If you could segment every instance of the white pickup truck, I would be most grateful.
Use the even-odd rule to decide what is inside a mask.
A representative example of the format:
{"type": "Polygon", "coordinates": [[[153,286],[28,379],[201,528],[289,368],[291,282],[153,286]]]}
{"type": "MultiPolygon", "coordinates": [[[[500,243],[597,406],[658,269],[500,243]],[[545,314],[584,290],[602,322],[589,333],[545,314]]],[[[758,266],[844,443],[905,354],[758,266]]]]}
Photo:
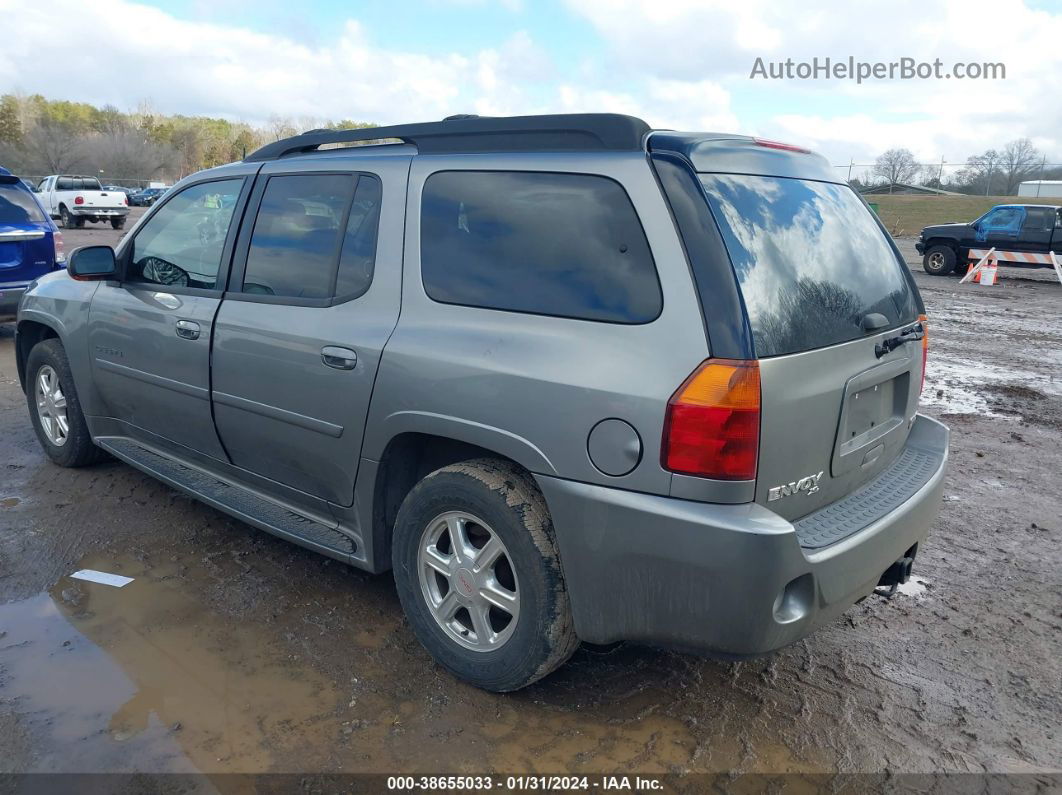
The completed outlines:
{"type": "Polygon", "coordinates": [[[128,200],[125,193],[104,191],[98,179],[91,177],[68,175],[53,175],[45,178],[35,187],[35,192],[47,212],[54,218],[60,218],[64,228],[82,228],[85,221],[100,222],[109,221],[114,230],[123,228],[129,211],[128,200]]]}

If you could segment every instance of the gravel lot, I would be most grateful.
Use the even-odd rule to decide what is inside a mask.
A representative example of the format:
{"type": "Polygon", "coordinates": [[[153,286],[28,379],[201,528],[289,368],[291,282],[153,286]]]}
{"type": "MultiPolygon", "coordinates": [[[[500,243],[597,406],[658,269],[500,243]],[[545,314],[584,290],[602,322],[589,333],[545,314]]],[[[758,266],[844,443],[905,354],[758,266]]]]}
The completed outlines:
{"type": "MultiPolygon", "coordinates": [[[[0,326],[0,771],[575,772],[789,771],[1058,772],[1062,707],[1062,367],[1062,287],[1045,272],[1003,273],[1001,287],[985,288],[915,272],[931,317],[931,351],[923,410],[952,425],[952,457],[942,514],[916,564],[916,578],[891,600],[873,596],[809,639],[762,660],[722,662],[625,645],[610,651],[583,649],[560,672],[518,694],[497,697],[460,684],[432,664],[404,623],[391,579],[351,570],[238,523],[119,463],[68,471],[48,464],[38,449],[15,372],[12,325],[0,326]],[[136,577],[123,589],[76,582],[67,576],[84,567],[136,577]]],[[[117,238],[109,228],[65,232],[67,249],[117,238]]]]}

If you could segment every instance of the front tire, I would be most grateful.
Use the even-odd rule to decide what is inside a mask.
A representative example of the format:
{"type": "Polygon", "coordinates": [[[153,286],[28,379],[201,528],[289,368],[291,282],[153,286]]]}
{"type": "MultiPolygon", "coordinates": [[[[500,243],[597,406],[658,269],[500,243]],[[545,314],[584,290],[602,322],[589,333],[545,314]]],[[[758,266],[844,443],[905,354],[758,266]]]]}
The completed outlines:
{"type": "Polygon", "coordinates": [[[105,455],[92,441],[83,415],[66,354],[59,340],[53,338],[40,342],[31,350],[27,362],[27,402],[33,425],[42,449],[54,463],[64,467],[80,467],[99,462],[105,455]]]}
{"type": "Polygon", "coordinates": [[[551,520],[544,500],[531,476],[511,463],[495,459],[481,459],[449,465],[426,476],[408,493],[399,511],[394,532],[392,562],[398,593],[412,630],[434,659],[453,675],[483,689],[501,693],[525,687],[563,665],[578,645],[551,520]]]}
{"type": "Polygon", "coordinates": [[[949,246],[938,245],[931,248],[925,253],[923,261],[923,269],[928,275],[941,276],[949,274],[955,269],[957,259],[955,251],[949,246]]]}

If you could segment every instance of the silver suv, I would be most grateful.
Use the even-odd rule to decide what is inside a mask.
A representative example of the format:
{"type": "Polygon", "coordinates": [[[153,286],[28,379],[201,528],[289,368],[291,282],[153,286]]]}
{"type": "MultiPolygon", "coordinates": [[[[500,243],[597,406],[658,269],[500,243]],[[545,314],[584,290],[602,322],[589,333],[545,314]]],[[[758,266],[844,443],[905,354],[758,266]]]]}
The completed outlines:
{"type": "Polygon", "coordinates": [[[902,583],[938,511],[949,436],[946,427],[917,413],[927,342],[922,302],[910,274],[877,218],[821,157],[791,146],[734,135],[653,131],[639,119],[610,114],[452,119],[368,130],[313,131],[269,145],[240,161],[180,181],[114,249],[94,245],[72,253],[67,270],[40,278],[21,301],[17,331],[18,367],[39,441],[50,459],[63,466],[89,465],[106,452],[258,528],[372,572],[392,571],[411,628],[442,667],[481,687],[502,692],[523,687],[562,665],[579,644],[629,640],[735,656],[764,653],[796,641],[881,585],[902,583]]]}

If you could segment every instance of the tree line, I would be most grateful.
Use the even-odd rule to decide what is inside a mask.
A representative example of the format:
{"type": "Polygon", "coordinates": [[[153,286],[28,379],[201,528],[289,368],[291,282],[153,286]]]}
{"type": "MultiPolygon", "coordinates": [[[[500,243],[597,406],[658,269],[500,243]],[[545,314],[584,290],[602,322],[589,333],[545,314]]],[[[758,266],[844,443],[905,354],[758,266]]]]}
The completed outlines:
{"type": "Polygon", "coordinates": [[[124,112],[110,104],[99,107],[86,103],[47,99],[40,95],[3,94],[0,98],[0,164],[17,174],[38,176],[65,172],[99,176],[103,182],[133,186],[154,180],[171,182],[199,170],[238,160],[266,143],[316,128],[340,129],[373,127],[377,125],[348,119],[336,121],[273,116],[262,126],[203,116],[167,115],[158,112],[146,101],[134,111],[124,112]]]}
{"type": "MultiPolygon", "coordinates": [[[[273,115],[261,126],[215,117],[161,114],[145,101],[135,111],[125,112],[109,104],[98,108],[92,104],[10,93],[0,96],[0,164],[18,174],[35,176],[59,173],[98,175],[104,182],[133,186],[153,180],[172,181],[199,170],[238,160],[266,143],[315,128],[340,129],[375,127],[370,123],[348,120],[331,121],[310,117],[295,118],[273,115]]],[[[1062,179],[1062,166],[1047,164],[1047,158],[1025,137],[967,158],[960,168],[942,163],[921,164],[906,148],[890,149],[878,157],[866,176],[851,180],[855,187],[884,183],[916,184],[976,195],[1015,195],[1020,181],[1037,178],[1062,179]]]]}
{"type": "Polygon", "coordinates": [[[1034,146],[1028,138],[1021,138],[1009,142],[1000,149],[991,148],[981,154],[971,156],[956,170],[953,165],[945,174],[945,162],[926,164],[917,162],[912,152],[904,148],[889,149],[877,158],[870,172],[871,179],[864,184],[914,184],[968,194],[1009,196],[1016,195],[1021,182],[1034,179],[1062,179],[1062,166],[1048,163],[1048,157],[1034,146]]]}

